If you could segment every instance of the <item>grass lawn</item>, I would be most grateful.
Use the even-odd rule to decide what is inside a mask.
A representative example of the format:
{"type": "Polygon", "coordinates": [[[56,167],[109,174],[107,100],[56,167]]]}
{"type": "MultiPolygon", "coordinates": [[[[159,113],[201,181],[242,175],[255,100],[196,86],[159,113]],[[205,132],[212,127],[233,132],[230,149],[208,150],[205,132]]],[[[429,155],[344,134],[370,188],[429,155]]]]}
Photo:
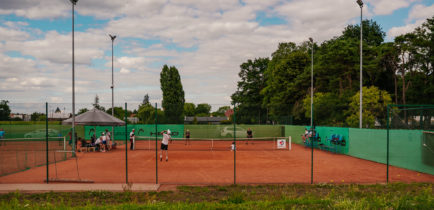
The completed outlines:
{"type": "Polygon", "coordinates": [[[180,186],[174,191],[169,191],[138,193],[126,191],[121,193],[105,192],[54,193],[24,194],[18,192],[0,195],[0,209],[106,209],[230,209],[434,209],[433,183],[418,183],[410,184],[396,183],[387,185],[304,185],[300,184],[282,185],[269,185],[247,186],[243,185],[223,186],[212,186],[200,187],[180,186]]]}

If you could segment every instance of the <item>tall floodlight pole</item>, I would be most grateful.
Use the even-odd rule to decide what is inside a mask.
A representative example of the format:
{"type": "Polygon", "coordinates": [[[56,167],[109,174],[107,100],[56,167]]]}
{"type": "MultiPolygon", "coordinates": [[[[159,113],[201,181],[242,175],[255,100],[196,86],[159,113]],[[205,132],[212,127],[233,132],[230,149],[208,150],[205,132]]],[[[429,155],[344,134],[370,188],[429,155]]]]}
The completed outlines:
{"type": "Polygon", "coordinates": [[[313,127],[313,51],[314,45],[313,40],[314,39],[310,38],[309,39],[311,43],[311,127],[313,127]]]}
{"type": "Polygon", "coordinates": [[[70,1],[72,4],[72,135],[71,133],[72,139],[73,150],[75,153],[75,60],[74,41],[74,7],[78,1],[79,0],[70,0],[70,1]]]}
{"type": "MultiPolygon", "coordinates": [[[[111,85],[112,95],[112,116],[114,116],[114,69],[113,64],[114,66],[113,57],[114,57],[113,54],[113,44],[116,37],[116,35],[113,35],[109,34],[110,37],[112,42],[112,81],[111,85]]],[[[112,141],[114,141],[114,128],[112,125],[112,129],[111,136],[112,141]]]]}
{"type": "Polygon", "coordinates": [[[362,74],[363,74],[362,63],[362,39],[363,41],[362,32],[363,24],[362,19],[362,15],[363,1],[361,0],[357,0],[358,5],[359,5],[361,10],[360,11],[360,103],[359,116],[360,114],[359,121],[359,128],[362,128],[362,113],[363,107],[362,109],[363,98],[362,83],[363,79],[362,74]]]}
{"type": "Polygon", "coordinates": [[[112,82],[111,86],[112,94],[112,116],[114,116],[114,72],[113,74],[114,69],[113,64],[114,66],[113,61],[113,44],[116,37],[116,35],[113,35],[109,34],[110,37],[112,42],[112,82]]]}

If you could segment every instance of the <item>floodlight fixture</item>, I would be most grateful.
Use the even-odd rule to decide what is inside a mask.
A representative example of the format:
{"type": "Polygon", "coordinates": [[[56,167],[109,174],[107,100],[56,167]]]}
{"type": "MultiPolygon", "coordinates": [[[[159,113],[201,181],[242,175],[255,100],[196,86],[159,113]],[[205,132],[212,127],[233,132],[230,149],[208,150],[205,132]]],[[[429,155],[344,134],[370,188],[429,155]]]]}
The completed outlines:
{"type": "Polygon", "coordinates": [[[358,5],[362,8],[363,6],[363,1],[362,0],[358,0],[356,1],[358,5]]]}
{"type": "Polygon", "coordinates": [[[77,5],[75,4],[79,1],[77,0],[70,0],[70,1],[73,5],[77,5]]]}

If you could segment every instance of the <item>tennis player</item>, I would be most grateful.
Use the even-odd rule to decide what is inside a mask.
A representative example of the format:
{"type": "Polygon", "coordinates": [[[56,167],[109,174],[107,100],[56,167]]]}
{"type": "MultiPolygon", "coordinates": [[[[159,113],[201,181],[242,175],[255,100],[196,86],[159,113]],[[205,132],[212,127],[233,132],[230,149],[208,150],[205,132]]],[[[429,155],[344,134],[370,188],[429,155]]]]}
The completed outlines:
{"type": "Polygon", "coordinates": [[[190,145],[190,132],[187,128],[185,135],[185,139],[186,137],[185,141],[185,145],[190,145]]]}
{"type": "Polygon", "coordinates": [[[135,141],[135,129],[132,129],[131,133],[130,131],[130,150],[134,150],[136,148],[134,147],[135,141]]]}
{"type": "Polygon", "coordinates": [[[170,133],[171,135],[170,130],[164,131],[164,130],[160,133],[164,136],[163,137],[161,144],[161,148],[160,161],[162,161],[163,153],[163,151],[166,151],[166,163],[168,160],[168,145],[169,141],[171,138],[170,133]]]}
{"type": "MultiPolygon", "coordinates": [[[[253,138],[252,130],[249,128],[248,127],[247,134],[246,144],[248,144],[248,142],[249,138],[253,138]]],[[[253,145],[253,142],[252,143],[253,145]]]]}

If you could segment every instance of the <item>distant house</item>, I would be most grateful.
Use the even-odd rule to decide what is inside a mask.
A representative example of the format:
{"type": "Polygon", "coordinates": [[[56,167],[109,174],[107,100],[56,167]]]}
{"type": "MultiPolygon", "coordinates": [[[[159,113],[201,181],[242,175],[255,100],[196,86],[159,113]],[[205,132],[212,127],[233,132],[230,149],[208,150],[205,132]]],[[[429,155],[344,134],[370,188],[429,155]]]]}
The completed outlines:
{"type": "Polygon", "coordinates": [[[186,124],[193,124],[196,118],[197,123],[200,124],[220,124],[222,120],[223,121],[228,120],[228,118],[226,117],[185,117],[184,122],[186,124]]]}
{"type": "Polygon", "coordinates": [[[31,117],[31,116],[27,114],[11,113],[10,116],[11,119],[17,118],[22,120],[25,121],[30,121],[31,117]]]}
{"type": "Polygon", "coordinates": [[[73,114],[67,113],[65,111],[61,111],[58,106],[56,110],[55,111],[55,112],[48,113],[48,120],[51,121],[60,121],[68,119],[73,116],[71,115],[73,114]]]}
{"type": "Polygon", "coordinates": [[[132,123],[135,124],[137,124],[139,122],[139,118],[135,115],[137,114],[131,114],[128,118],[127,116],[127,120],[132,123]]]}

